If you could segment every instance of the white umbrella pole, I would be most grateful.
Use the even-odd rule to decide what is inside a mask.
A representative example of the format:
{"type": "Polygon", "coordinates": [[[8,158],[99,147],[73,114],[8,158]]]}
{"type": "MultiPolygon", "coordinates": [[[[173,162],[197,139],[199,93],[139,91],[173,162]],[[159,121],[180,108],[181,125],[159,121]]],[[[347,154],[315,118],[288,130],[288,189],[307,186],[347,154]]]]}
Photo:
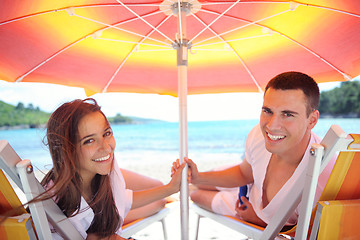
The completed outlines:
{"type": "MultiPolygon", "coordinates": [[[[178,4],[178,37],[177,41],[178,45],[177,52],[178,81],[179,112],[179,152],[180,162],[182,163],[185,157],[188,157],[188,137],[187,104],[187,76],[188,54],[188,42],[186,39],[186,17],[185,13],[182,8],[178,4]]],[[[187,177],[188,167],[186,166],[183,171],[180,192],[181,237],[181,240],[189,240],[189,200],[188,198],[189,194],[187,177]]]]}
{"type": "MultiPolygon", "coordinates": [[[[187,66],[178,66],[178,80],[179,104],[179,132],[180,150],[179,148],[180,161],[183,162],[184,158],[188,156],[188,147],[187,115],[187,66]]],[[[188,168],[186,165],[183,171],[180,192],[180,200],[181,222],[181,240],[189,240],[189,203],[188,196],[189,194],[187,176],[188,168]]]]}

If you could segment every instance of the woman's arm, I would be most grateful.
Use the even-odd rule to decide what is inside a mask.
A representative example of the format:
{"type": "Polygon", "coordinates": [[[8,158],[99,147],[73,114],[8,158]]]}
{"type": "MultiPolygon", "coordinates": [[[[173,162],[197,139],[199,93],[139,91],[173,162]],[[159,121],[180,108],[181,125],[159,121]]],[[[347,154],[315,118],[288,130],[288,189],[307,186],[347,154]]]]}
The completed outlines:
{"type": "Polygon", "coordinates": [[[171,181],[168,184],[149,189],[138,191],[133,191],[133,203],[131,209],[137,208],[166,197],[179,191],[181,183],[181,179],[182,171],[186,164],[185,162],[175,171],[177,172],[173,173],[171,181]]]}

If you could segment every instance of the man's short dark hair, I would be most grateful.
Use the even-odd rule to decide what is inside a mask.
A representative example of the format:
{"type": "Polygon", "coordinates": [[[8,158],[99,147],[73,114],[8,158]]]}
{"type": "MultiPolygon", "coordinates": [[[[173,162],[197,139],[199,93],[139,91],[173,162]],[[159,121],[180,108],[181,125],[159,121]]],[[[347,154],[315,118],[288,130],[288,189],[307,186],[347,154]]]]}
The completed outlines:
{"type": "Polygon", "coordinates": [[[306,97],[307,103],[307,112],[308,116],[313,110],[317,110],[319,105],[320,97],[320,93],[319,88],[317,84],[313,78],[303,73],[299,72],[292,71],[290,72],[285,72],[278,75],[271,79],[268,83],[265,89],[265,93],[270,88],[277,90],[298,90],[298,89],[302,90],[306,97]]]}

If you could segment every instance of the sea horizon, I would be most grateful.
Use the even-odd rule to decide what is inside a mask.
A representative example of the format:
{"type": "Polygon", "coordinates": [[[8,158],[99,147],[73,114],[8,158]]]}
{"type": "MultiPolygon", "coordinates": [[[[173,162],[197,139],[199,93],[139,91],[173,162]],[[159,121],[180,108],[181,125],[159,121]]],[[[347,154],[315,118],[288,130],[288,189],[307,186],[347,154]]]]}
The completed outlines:
{"type": "MultiPolygon", "coordinates": [[[[112,125],[113,130],[117,145],[115,151],[116,155],[121,162],[132,163],[163,162],[171,162],[178,158],[179,146],[179,131],[177,122],[161,121],[137,124],[112,125]]],[[[199,161],[215,161],[218,159],[227,159],[231,162],[240,162],[243,157],[245,145],[245,141],[248,133],[259,121],[258,119],[248,119],[244,120],[202,121],[192,121],[188,123],[188,152],[190,157],[199,161]]],[[[10,144],[22,159],[30,159],[35,167],[42,169],[51,169],[51,160],[48,149],[43,143],[46,132],[45,128],[28,128],[26,129],[18,129],[0,130],[0,139],[8,140],[10,144]]],[[[332,124],[338,124],[347,133],[352,133],[359,132],[360,127],[360,118],[321,118],[313,130],[319,137],[323,137],[332,124]]]]}

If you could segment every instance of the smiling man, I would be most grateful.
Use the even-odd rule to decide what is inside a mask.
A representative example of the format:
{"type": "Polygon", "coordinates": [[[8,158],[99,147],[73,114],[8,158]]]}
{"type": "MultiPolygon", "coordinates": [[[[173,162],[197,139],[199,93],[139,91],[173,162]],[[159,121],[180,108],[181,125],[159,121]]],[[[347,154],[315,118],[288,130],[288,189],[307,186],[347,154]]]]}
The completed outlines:
{"type": "MultiPolygon", "coordinates": [[[[197,186],[197,189],[191,192],[191,199],[204,208],[220,214],[235,216],[243,220],[262,226],[266,226],[274,214],[281,208],[281,204],[288,191],[293,187],[296,180],[307,165],[309,158],[309,150],[312,143],[320,143],[321,139],[311,131],[318,121],[319,115],[318,109],[320,95],[317,83],[308,75],[298,72],[288,72],[275,76],[266,86],[260,121],[250,132],[246,140],[245,157],[240,164],[221,171],[199,172],[194,161],[188,160],[189,168],[191,172],[191,183],[197,186]],[[242,196],[243,205],[239,204],[236,193],[227,191],[219,191],[217,187],[237,187],[250,184],[249,200],[242,196]]],[[[317,190],[316,201],[320,195],[329,175],[329,170],[325,170],[320,176],[317,190]]],[[[296,225],[299,211],[295,210],[285,225],[296,225]]],[[[329,164],[329,169],[333,166],[329,164]]]]}

